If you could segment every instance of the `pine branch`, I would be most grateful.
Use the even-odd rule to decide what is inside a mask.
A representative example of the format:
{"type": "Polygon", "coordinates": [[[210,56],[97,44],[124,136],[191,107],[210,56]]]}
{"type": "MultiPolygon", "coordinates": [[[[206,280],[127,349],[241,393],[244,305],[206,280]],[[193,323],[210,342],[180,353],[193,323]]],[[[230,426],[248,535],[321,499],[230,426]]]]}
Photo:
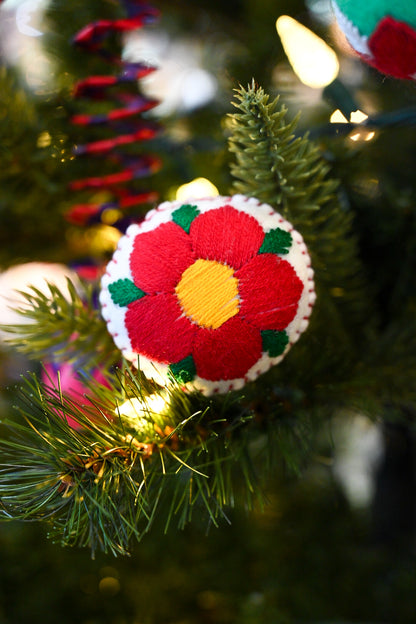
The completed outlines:
{"type": "Polygon", "coordinates": [[[329,169],[318,148],[306,137],[295,137],[297,119],[286,121],[287,109],[278,105],[278,98],[272,103],[262,89],[253,84],[246,89],[239,88],[235,105],[240,112],[231,116],[230,150],[236,155],[231,170],[235,178],[234,189],[255,196],[272,205],[291,221],[302,234],[311,254],[318,297],[308,333],[273,374],[280,381],[302,389],[313,403],[322,410],[338,403],[365,410],[371,414],[378,414],[387,403],[399,404],[405,401],[415,402],[414,357],[414,315],[408,313],[392,323],[382,333],[378,329],[378,320],[372,300],[372,289],[365,279],[354,229],[353,215],[340,201],[336,193],[337,183],[328,177],[329,169]]]}
{"type": "Polygon", "coordinates": [[[19,351],[33,359],[72,363],[76,362],[79,368],[86,364],[90,367],[96,365],[103,369],[119,361],[121,356],[108,333],[105,323],[95,305],[93,287],[86,285],[82,297],[72,282],[68,278],[67,283],[69,298],[56,285],[48,284],[49,293],[44,293],[33,287],[27,292],[22,292],[24,303],[17,311],[25,320],[21,325],[3,326],[2,329],[13,336],[7,342],[19,351]]]}
{"type": "Polygon", "coordinates": [[[246,90],[242,87],[236,91],[236,101],[232,103],[241,112],[231,115],[229,150],[235,154],[236,162],[231,164],[231,172],[236,179],[233,185],[235,191],[251,196],[255,196],[260,200],[271,204],[288,219],[293,222],[297,218],[299,223],[303,223],[303,218],[319,208],[324,202],[333,197],[338,184],[334,181],[326,178],[329,168],[320,156],[319,150],[305,137],[294,137],[299,115],[290,122],[286,121],[287,109],[284,105],[278,109],[279,97],[269,103],[269,97],[262,88],[256,86],[254,82],[246,90]],[[303,215],[297,214],[301,208],[303,215]]]}
{"type": "Polygon", "coordinates": [[[111,388],[95,384],[84,403],[76,404],[57,387],[41,385],[34,376],[25,380],[19,410],[24,420],[6,422],[11,434],[0,443],[0,516],[3,520],[46,521],[51,527],[49,536],[63,545],[89,546],[93,553],[98,549],[117,555],[127,553],[133,540],[140,540],[159,515],[166,531],[174,517],[181,528],[195,516],[204,516],[214,525],[226,517],[226,510],[237,500],[249,509],[262,497],[250,444],[258,435],[252,416],[231,397],[225,400],[203,398],[199,393],[186,395],[180,389],[158,390],[155,396],[164,399],[164,408],[153,409],[147,402],[149,387],[139,374],[127,369],[112,380],[111,388]],[[69,418],[79,423],[80,428],[74,429],[67,423],[69,418]],[[131,409],[126,415],[126,399],[131,409]]]}
{"type": "Polygon", "coordinates": [[[307,452],[309,435],[283,404],[264,420],[239,402],[236,395],[208,398],[197,392],[186,394],[179,388],[162,389],[154,386],[139,373],[127,367],[114,374],[109,387],[93,383],[83,401],[75,403],[58,387],[39,383],[34,375],[25,379],[18,409],[23,419],[6,421],[8,432],[0,444],[0,520],[42,521],[50,525],[49,537],[65,546],[84,546],[116,555],[128,553],[133,541],[139,541],[155,522],[165,531],[175,522],[181,529],[192,520],[204,519],[215,526],[227,519],[227,510],[237,504],[247,509],[264,504],[264,481],[275,468],[276,448],[280,449],[293,470],[297,471],[307,452]],[[80,426],[74,429],[69,424],[72,420],[80,426]]]}
{"type": "MultiPolygon", "coordinates": [[[[4,519],[43,520],[52,525],[50,536],[64,545],[80,545],[122,555],[158,521],[166,531],[175,521],[181,528],[194,517],[205,517],[213,526],[226,519],[227,509],[237,504],[249,509],[262,502],[263,483],[282,456],[293,471],[299,471],[318,423],[335,405],[349,402],[348,375],[353,376],[356,349],[364,346],[352,334],[363,335],[357,320],[363,321],[363,308],[354,308],[363,288],[359,262],[349,215],[342,211],[334,195],[335,183],[327,180],[327,166],[307,139],[293,139],[294,122],[285,124],[285,110],[275,112],[262,91],[253,88],[239,98],[244,112],[233,119],[238,130],[230,142],[249,186],[244,189],[281,209],[304,235],[312,255],[317,278],[318,302],[310,330],[281,365],[267,375],[267,401],[259,400],[260,384],[250,384],[244,391],[219,398],[209,398],[177,388],[161,389],[127,366],[116,374],[108,372],[108,387],[90,382],[85,403],[77,404],[58,387],[42,385],[34,377],[26,381],[22,393],[21,422],[8,422],[12,434],[0,444],[0,513],[4,519]],[[161,407],[151,407],[150,399],[162,400],[161,407]],[[79,428],[71,429],[70,421],[78,422],[79,428]]],[[[26,354],[61,360],[109,367],[120,357],[94,304],[92,290],[84,300],[69,283],[69,300],[53,285],[47,296],[34,289],[25,295],[27,306],[21,311],[31,323],[14,328],[16,347],[26,354]]]]}
{"type": "Polygon", "coordinates": [[[353,229],[353,215],[342,206],[336,193],[337,182],[328,177],[329,169],[318,148],[306,137],[294,137],[297,119],[286,121],[287,110],[284,106],[278,107],[278,98],[269,103],[269,96],[254,83],[246,89],[237,89],[235,105],[239,112],[231,115],[229,149],[235,156],[235,161],[231,166],[231,171],[235,179],[234,190],[259,199],[272,205],[300,231],[309,249],[315,274],[318,298],[312,321],[315,333],[318,325],[327,331],[331,331],[326,323],[319,323],[320,316],[325,317],[330,309],[333,322],[334,344],[345,344],[346,351],[340,350],[340,360],[347,364],[356,353],[357,345],[361,349],[364,340],[368,340],[374,330],[375,321],[368,288],[359,256],[357,241],[353,229]]]}

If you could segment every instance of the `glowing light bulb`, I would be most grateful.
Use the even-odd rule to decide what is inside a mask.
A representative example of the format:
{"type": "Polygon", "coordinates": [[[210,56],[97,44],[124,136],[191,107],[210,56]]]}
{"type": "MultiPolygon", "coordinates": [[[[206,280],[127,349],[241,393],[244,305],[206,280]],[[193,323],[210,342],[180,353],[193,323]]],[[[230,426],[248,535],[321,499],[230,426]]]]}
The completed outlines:
{"type": "Polygon", "coordinates": [[[149,456],[153,453],[154,443],[153,443],[155,432],[163,437],[170,434],[173,430],[166,425],[163,430],[159,425],[157,421],[163,419],[162,414],[166,413],[168,406],[168,401],[166,397],[160,394],[154,394],[141,398],[134,397],[127,400],[116,408],[115,413],[117,417],[124,417],[128,422],[128,427],[132,429],[135,433],[128,433],[123,437],[124,441],[139,451],[149,456]]]}
{"type": "Polygon", "coordinates": [[[363,111],[359,110],[356,110],[350,114],[350,121],[353,123],[361,123],[367,119],[368,119],[368,115],[366,115],[363,111]]]}
{"type": "Polygon", "coordinates": [[[160,394],[154,394],[140,399],[135,397],[127,400],[116,409],[116,414],[124,417],[132,421],[133,424],[138,428],[148,425],[149,419],[153,414],[160,414],[167,409],[167,402],[164,396],[160,394]]]}
{"type": "Polygon", "coordinates": [[[322,88],[327,86],[333,82],[339,73],[339,63],[335,52],[321,38],[304,26],[289,16],[283,15],[278,18],[276,22],[276,28],[282,42],[283,47],[293,69],[303,84],[315,88],[322,88]]]}
{"type": "Polygon", "coordinates": [[[337,109],[337,110],[333,112],[330,118],[330,123],[348,123],[347,119],[339,109],[337,109]]]}
{"type": "MultiPolygon", "coordinates": [[[[375,131],[368,131],[364,129],[359,130],[348,138],[353,141],[359,141],[359,140],[368,142],[372,140],[375,135],[375,131]]],[[[356,110],[350,114],[350,119],[351,123],[359,124],[365,121],[369,117],[364,112],[360,110],[356,110]]]]}
{"type": "Polygon", "coordinates": [[[182,201],[193,198],[215,197],[219,195],[219,191],[208,179],[200,177],[195,179],[190,182],[179,187],[176,192],[176,200],[182,201]]]}
{"type": "MultiPolygon", "coordinates": [[[[360,140],[368,142],[372,140],[375,135],[375,131],[368,131],[363,128],[358,130],[349,136],[349,139],[355,142],[360,140]]],[[[360,110],[356,110],[350,114],[350,122],[352,123],[359,124],[369,118],[364,112],[360,110]]],[[[345,117],[340,110],[335,110],[332,114],[330,118],[330,123],[348,123],[348,121],[345,117]]]]}
{"type": "Polygon", "coordinates": [[[348,138],[353,141],[359,141],[357,140],[369,141],[373,139],[375,135],[374,131],[370,132],[364,132],[366,133],[359,132],[355,133],[348,138]]]}
{"type": "Polygon", "coordinates": [[[47,147],[51,145],[52,138],[49,132],[44,131],[38,136],[37,143],[37,147],[42,148],[47,147]]]}

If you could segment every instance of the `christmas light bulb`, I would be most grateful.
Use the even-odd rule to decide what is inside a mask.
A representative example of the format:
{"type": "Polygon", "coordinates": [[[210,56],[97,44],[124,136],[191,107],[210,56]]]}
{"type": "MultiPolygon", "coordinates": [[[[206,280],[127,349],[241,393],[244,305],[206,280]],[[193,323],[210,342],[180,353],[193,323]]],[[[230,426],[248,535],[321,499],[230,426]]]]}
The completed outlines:
{"type": "Polygon", "coordinates": [[[359,110],[355,110],[357,111],[352,112],[350,116],[350,121],[353,123],[361,123],[367,119],[368,119],[368,115],[366,115],[363,111],[359,110]]]}
{"type": "Polygon", "coordinates": [[[160,394],[154,394],[141,398],[134,397],[127,400],[116,409],[116,415],[129,419],[132,425],[138,430],[142,430],[147,428],[149,424],[149,416],[151,420],[152,415],[158,415],[167,410],[168,402],[164,396],[160,394]]]}
{"type": "MultiPolygon", "coordinates": [[[[363,129],[359,129],[358,131],[350,135],[349,138],[350,140],[355,141],[362,140],[367,142],[373,139],[375,135],[375,131],[368,131],[363,129]]],[[[351,113],[349,121],[352,123],[359,124],[365,121],[369,117],[364,112],[360,110],[356,110],[351,113]]],[[[348,123],[347,119],[339,109],[335,110],[330,117],[330,123],[348,123]]]]}
{"type": "Polygon", "coordinates": [[[214,197],[219,195],[219,191],[208,179],[200,177],[195,179],[190,182],[179,187],[176,192],[176,199],[180,201],[184,201],[191,198],[214,197]]]}
{"type": "Polygon", "coordinates": [[[339,109],[336,109],[332,114],[330,118],[330,123],[348,123],[347,119],[339,109]]]}
{"type": "Polygon", "coordinates": [[[276,28],[282,42],[283,47],[293,69],[303,84],[315,88],[322,88],[327,86],[333,82],[337,77],[339,72],[339,63],[335,52],[320,38],[314,33],[291,17],[284,15],[278,18],[276,22],[276,28]]]}

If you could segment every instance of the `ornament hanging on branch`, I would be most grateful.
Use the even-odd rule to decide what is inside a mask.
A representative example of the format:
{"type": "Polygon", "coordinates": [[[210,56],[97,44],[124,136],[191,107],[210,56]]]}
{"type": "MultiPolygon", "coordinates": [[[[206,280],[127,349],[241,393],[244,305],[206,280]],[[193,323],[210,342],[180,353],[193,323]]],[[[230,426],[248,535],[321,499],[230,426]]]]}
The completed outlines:
{"type": "Polygon", "coordinates": [[[208,394],[239,389],[282,360],[292,345],[307,327],[315,297],[313,275],[309,256],[301,235],[284,219],[268,205],[242,195],[191,201],[185,204],[178,201],[164,203],[149,213],[143,223],[131,225],[121,240],[102,280],[101,302],[103,315],[116,344],[127,359],[139,365],[143,372],[159,381],[173,378],[180,383],[188,383],[208,394]]]}
{"type": "Polygon", "coordinates": [[[363,60],[383,73],[401,79],[416,79],[416,5],[413,1],[405,0],[368,0],[364,3],[359,0],[333,0],[334,12],[338,23],[351,45],[363,60]]]}
{"type": "Polygon", "coordinates": [[[99,204],[92,202],[74,205],[67,213],[67,220],[80,226],[99,221],[103,212],[108,209],[125,210],[130,207],[157,201],[158,194],[152,191],[134,189],[134,182],[158,171],[161,166],[161,159],[155,155],[135,153],[127,150],[134,144],[154,138],[159,129],[159,125],[148,120],[138,119],[140,115],[156,106],[158,102],[133,92],[128,92],[129,85],[136,87],[137,81],[155,71],[155,67],[143,63],[126,62],[118,55],[106,48],[105,43],[107,38],[114,34],[121,34],[154,23],[158,17],[158,11],[146,3],[136,0],[125,0],[121,2],[126,12],[126,18],[115,20],[99,20],[86,26],[74,38],[75,45],[89,52],[97,53],[106,61],[116,67],[117,73],[113,75],[97,75],[91,76],[77,83],[74,90],[74,97],[94,100],[100,104],[105,100],[116,106],[107,112],[98,114],[77,114],[72,117],[72,123],[79,126],[110,127],[115,133],[114,137],[90,142],[76,147],[73,152],[79,157],[94,156],[104,158],[122,169],[105,175],[89,177],[74,181],[69,185],[72,191],[105,191],[112,197],[107,201],[99,204]]]}

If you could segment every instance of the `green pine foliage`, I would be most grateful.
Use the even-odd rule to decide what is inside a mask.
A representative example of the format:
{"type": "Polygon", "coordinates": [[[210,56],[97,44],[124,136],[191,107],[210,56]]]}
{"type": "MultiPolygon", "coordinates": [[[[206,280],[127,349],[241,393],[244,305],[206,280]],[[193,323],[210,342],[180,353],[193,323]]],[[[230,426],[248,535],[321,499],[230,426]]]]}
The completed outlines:
{"type": "MultiPolygon", "coordinates": [[[[162,173],[136,183],[157,191],[162,199],[172,199],[178,185],[204,175],[224,194],[239,192],[260,197],[293,222],[306,241],[313,259],[318,296],[308,329],[279,365],[236,394],[209,398],[173,386],[166,392],[122,361],[96,305],[98,285],[69,287],[70,296],[52,288],[46,297],[32,288],[27,293],[21,324],[0,347],[0,623],[69,624],[76,622],[177,624],[346,622],[414,624],[416,587],[414,540],[414,453],[416,389],[416,351],[415,83],[387,78],[343,51],[322,16],[325,3],[301,0],[157,1],[163,17],[159,26],[145,28],[153,42],[161,35],[173,62],[176,48],[193,41],[204,57],[200,64],[217,80],[217,96],[202,108],[164,118],[165,131],[145,149],[163,157],[162,173]],[[346,106],[343,93],[304,87],[293,73],[276,33],[275,18],[285,13],[306,24],[330,43],[341,61],[339,79],[349,90],[346,106]],[[355,430],[350,421],[365,423],[363,412],[377,421],[366,432],[382,438],[378,468],[373,475],[374,496],[358,508],[336,471],[355,430]],[[329,124],[332,111],[355,106],[369,115],[368,124],[329,124]],[[85,389],[76,397],[62,389],[69,365],[80,374],[85,389]],[[238,83],[250,87],[237,90],[232,107],[229,94],[238,83]],[[29,369],[38,371],[20,381],[20,373],[29,369]],[[63,371],[56,380],[50,362],[63,371]],[[122,406],[130,396],[130,417],[122,406]],[[231,139],[228,153],[223,131],[231,139]],[[362,132],[356,142],[350,133],[362,132]]],[[[50,0],[38,40],[47,49],[50,71],[47,88],[29,88],[14,58],[3,56],[11,31],[0,43],[0,269],[33,259],[71,264],[86,257],[103,266],[112,252],[114,240],[102,251],[107,225],[82,228],[68,224],[63,215],[75,203],[90,199],[90,192],[70,193],[68,183],[81,177],[114,172],[116,164],[93,158],[72,158],[72,145],[113,136],[113,130],[76,127],[68,122],[73,113],[108,112],[113,104],[73,99],[73,83],[86,76],[118,72],[116,67],[70,44],[75,32],[90,22],[125,16],[119,0],[50,0]]],[[[13,20],[18,2],[0,2],[0,17],[13,20]]],[[[120,49],[120,38],[108,40],[109,50],[120,49]]],[[[267,347],[282,348],[275,333],[267,347]]],[[[349,450],[362,451],[367,435],[349,450]]],[[[26,75],[37,74],[37,57],[26,75]]],[[[128,301],[131,284],[119,290],[128,301]]],[[[356,462],[346,476],[355,477],[356,462]]]]}
{"type": "MultiPolygon", "coordinates": [[[[287,122],[287,108],[279,105],[279,97],[272,102],[264,90],[253,83],[246,88],[237,89],[234,104],[239,112],[231,115],[229,145],[235,159],[231,166],[235,181],[233,186],[235,191],[258,197],[274,207],[293,223],[302,234],[310,252],[318,296],[309,330],[300,343],[273,373],[279,383],[292,384],[296,380],[310,399],[313,394],[322,411],[334,401],[341,405],[362,409],[374,416],[382,412],[386,404],[414,402],[416,387],[414,369],[416,324],[413,312],[414,306],[408,275],[414,265],[413,237],[401,231],[401,242],[409,238],[400,268],[402,279],[397,280],[398,266],[396,270],[396,284],[386,300],[386,271],[382,270],[379,280],[370,279],[373,270],[360,246],[360,222],[349,206],[341,198],[339,183],[329,177],[330,168],[317,145],[304,136],[296,136],[297,119],[287,122]],[[395,301],[403,280],[407,283],[400,291],[400,305],[395,301]],[[385,323],[388,310],[396,313],[385,323]]],[[[375,228],[384,229],[384,237],[394,233],[391,224],[386,232],[386,223],[381,221],[375,228]]],[[[413,232],[412,217],[408,215],[406,220],[413,232]]]]}
{"type": "MultiPolygon", "coordinates": [[[[186,394],[174,384],[168,391],[150,382],[128,365],[113,369],[121,358],[95,305],[92,287],[82,295],[69,283],[69,298],[52,285],[47,296],[34,289],[27,293],[21,312],[29,323],[14,327],[11,343],[26,356],[74,365],[78,369],[107,371],[107,386],[86,378],[85,401],[79,402],[51,383],[40,383],[34,376],[24,381],[19,408],[22,420],[6,422],[12,431],[1,445],[0,512],[4,519],[45,520],[51,525],[50,536],[63,545],[80,545],[115,554],[127,554],[133,541],[140,540],[160,517],[165,530],[173,523],[181,528],[198,517],[215,526],[227,519],[227,509],[236,505],[250,509],[263,503],[263,483],[282,459],[293,472],[300,472],[318,427],[341,407],[381,407],[387,395],[379,390],[392,366],[381,344],[392,339],[393,329],[371,342],[377,326],[354,232],[352,215],[338,202],[337,183],[329,178],[329,168],[317,148],[307,137],[295,138],[296,120],[286,122],[286,111],[254,85],[238,91],[236,105],[240,112],[231,117],[230,149],[234,156],[235,191],[257,196],[280,210],[303,234],[313,258],[318,298],[310,329],[280,365],[241,391],[211,400],[196,392],[186,394]],[[149,406],[154,398],[162,400],[163,409],[153,411],[149,406]],[[134,415],[127,418],[121,406],[129,400],[134,415]]],[[[414,364],[410,349],[406,359],[408,341],[393,338],[403,362],[414,364]]],[[[401,383],[388,387],[389,396],[400,391],[401,383]]]]}
{"type": "Polygon", "coordinates": [[[58,244],[61,253],[60,262],[65,261],[67,250],[63,247],[62,226],[62,217],[58,209],[59,203],[66,190],[62,175],[64,166],[62,160],[67,160],[66,141],[64,136],[55,129],[57,110],[51,110],[47,118],[40,114],[38,106],[40,102],[28,92],[9,68],[0,65],[0,90],[1,94],[0,129],[0,152],[1,156],[0,183],[2,191],[0,199],[0,266],[7,266],[13,260],[27,260],[37,253],[37,258],[43,260],[58,260],[56,247],[58,244]],[[47,215],[46,219],[41,217],[47,215]]]}
{"type": "MultiPolygon", "coordinates": [[[[174,523],[181,528],[198,517],[215,526],[227,519],[227,510],[235,505],[249,509],[263,504],[263,484],[281,460],[293,472],[300,473],[316,432],[339,408],[362,409],[376,415],[387,404],[415,401],[414,306],[411,299],[401,315],[381,327],[378,292],[367,278],[368,270],[359,245],[359,229],[353,212],[341,198],[339,183],[330,177],[330,168],[319,147],[306,136],[297,136],[298,117],[288,121],[286,109],[254,83],[237,91],[233,104],[238,111],[230,116],[228,127],[233,191],[257,198],[273,206],[301,232],[311,255],[318,297],[308,331],[280,365],[241,391],[210,400],[197,392],[186,394],[175,384],[167,390],[147,381],[138,371],[123,362],[96,305],[95,286],[77,288],[68,281],[69,297],[51,284],[47,295],[34,288],[23,295],[22,324],[9,329],[11,346],[33,360],[73,366],[85,383],[85,397],[80,400],[68,395],[52,379],[42,383],[32,376],[23,381],[18,408],[20,419],[6,419],[9,432],[0,446],[0,515],[3,519],[40,520],[48,522],[52,539],[64,545],[77,545],[118,555],[128,553],[134,540],[140,540],[152,527],[157,516],[164,530],[174,523]],[[94,370],[100,370],[108,380],[104,386],[93,379],[94,370]],[[148,400],[161,399],[163,410],[151,410],[148,400]],[[134,416],[126,417],[121,406],[129,400],[134,416]]],[[[8,113],[21,115],[33,143],[46,136],[25,91],[21,91],[21,105],[8,113]]],[[[28,139],[6,123],[5,143],[10,148],[28,139]]],[[[58,167],[52,153],[61,134],[53,130],[42,158],[58,167]]],[[[34,159],[26,144],[16,154],[16,181],[26,158],[34,159]]],[[[41,189],[46,179],[32,162],[26,168],[35,175],[34,188],[41,189]]],[[[117,295],[127,302],[135,285],[120,282],[117,295]]],[[[65,206],[60,182],[46,196],[65,206]]],[[[2,78],[11,97],[10,76],[3,71],[2,78]]],[[[280,246],[285,253],[285,238],[264,243],[280,246]]],[[[4,168],[8,186],[12,167],[4,168]]]]}
{"type": "Polygon", "coordinates": [[[56,361],[75,365],[80,369],[84,364],[89,367],[100,366],[105,370],[120,360],[121,355],[115,346],[98,309],[94,303],[94,288],[88,284],[76,286],[67,278],[68,293],[63,293],[55,284],[48,284],[48,291],[43,292],[34,287],[26,292],[22,292],[23,303],[17,311],[26,321],[20,325],[3,327],[9,334],[8,343],[21,353],[41,361],[56,361]]]}
{"type": "Polygon", "coordinates": [[[230,165],[234,178],[233,190],[256,197],[273,206],[300,231],[309,249],[315,274],[317,299],[312,316],[310,329],[281,365],[271,373],[276,383],[295,388],[310,400],[314,396],[321,409],[335,401],[342,403],[345,399],[345,389],[338,391],[335,383],[352,379],[356,362],[361,356],[363,345],[371,341],[376,321],[353,227],[353,215],[342,206],[338,193],[338,183],[329,176],[329,167],[318,147],[305,136],[296,137],[297,118],[287,121],[287,108],[279,103],[279,97],[272,102],[264,90],[253,83],[246,88],[238,89],[233,104],[239,111],[230,116],[229,131],[230,150],[236,160],[230,165]]]}
{"type": "Polygon", "coordinates": [[[318,286],[320,298],[325,297],[324,307],[332,307],[332,316],[338,316],[348,332],[353,331],[361,333],[368,328],[368,319],[371,309],[368,294],[368,285],[364,278],[364,269],[360,261],[356,235],[353,229],[353,214],[344,208],[338,194],[338,182],[329,176],[330,168],[317,145],[308,139],[307,135],[300,137],[296,136],[298,117],[287,121],[287,108],[279,103],[279,97],[271,102],[269,96],[253,82],[247,89],[240,88],[233,103],[239,112],[231,115],[229,146],[236,159],[231,165],[231,171],[235,179],[232,189],[245,195],[252,196],[272,205],[301,232],[310,252],[318,286]]]}
{"type": "Polygon", "coordinates": [[[377,324],[377,313],[359,253],[352,215],[339,201],[336,184],[329,176],[329,168],[318,148],[306,137],[296,138],[296,121],[286,121],[287,110],[254,85],[236,92],[238,113],[231,116],[230,150],[234,156],[235,190],[268,202],[290,219],[304,236],[312,256],[318,296],[310,329],[280,365],[241,391],[213,399],[196,392],[186,394],[175,384],[166,390],[150,382],[128,365],[113,369],[121,358],[94,303],[94,290],[87,288],[83,297],[69,282],[69,298],[52,285],[48,296],[33,288],[26,296],[21,312],[30,323],[13,328],[12,344],[26,356],[65,363],[91,371],[97,366],[107,374],[107,386],[86,378],[85,400],[81,403],[58,388],[31,377],[24,382],[19,409],[22,420],[7,422],[11,434],[1,443],[0,513],[4,519],[45,520],[50,524],[50,536],[63,545],[81,545],[118,555],[129,553],[132,541],[139,540],[152,528],[156,516],[165,530],[174,523],[181,528],[198,517],[215,526],[227,519],[227,510],[235,505],[250,509],[263,504],[263,485],[282,458],[291,471],[300,472],[318,428],[341,407],[373,411],[399,395],[407,382],[409,398],[414,390],[414,359],[410,336],[398,324],[381,334],[377,324]],[[396,384],[386,383],[398,359],[408,372],[396,384]],[[164,408],[153,411],[148,400],[161,399],[164,408]],[[122,405],[129,400],[134,416],[126,417],[122,405]]]}
{"type": "Polygon", "coordinates": [[[187,395],[175,387],[164,393],[165,409],[155,409],[145,398],[150,385],[127,367],[108,377],[110,388],[94,383],[81,401],[64,395],[59,385],[40,384],[35,375],[25,379],[19,409],[24,418],[21,422],[9,421],[11,435],[1,443],[0,514],[3,519],[46,520],[50,525],[49,537],[65,546],[88,546],[94,554],[97,549],[117,555],[129,553],[133,539],[139,540],[151,527],[156,515],[162,516],[165,531],[174,520],[181,529],[198,513],[205,511],[208,523],[218,527],[219,518],[226,519],[225,509],[233,506],[241,491],[245,505],[250,509],[260,496],[252,466],[251,452],[243,426],[248,417],[237,410],[230,398],[223,403],[206,398],[203,404],[198,393],[187,395]],[[122,409],[127,400],[131,414],[122,409]]]}

